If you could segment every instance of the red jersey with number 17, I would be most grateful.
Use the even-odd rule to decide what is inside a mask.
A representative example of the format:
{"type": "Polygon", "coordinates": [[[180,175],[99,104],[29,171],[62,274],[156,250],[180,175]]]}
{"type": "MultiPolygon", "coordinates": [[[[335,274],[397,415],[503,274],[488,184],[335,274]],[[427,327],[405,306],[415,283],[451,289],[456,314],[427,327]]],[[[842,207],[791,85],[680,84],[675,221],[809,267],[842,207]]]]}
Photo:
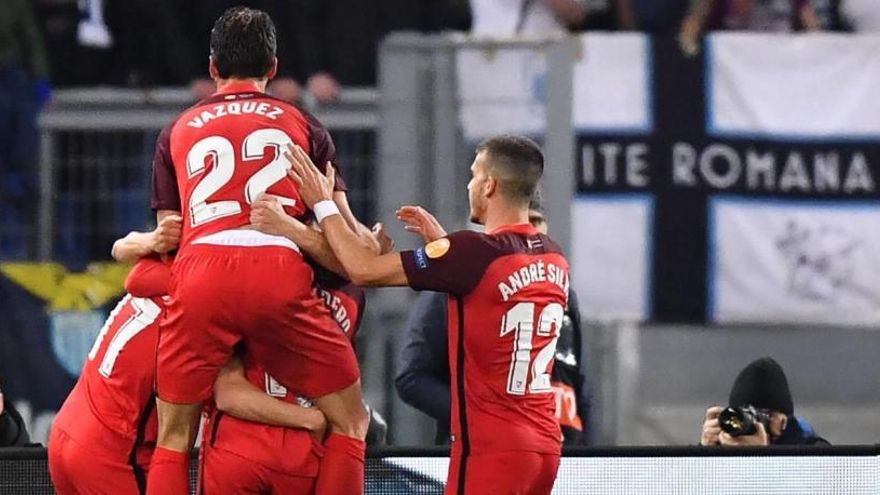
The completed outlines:
{"type": "Polygon", "coordinates": [[[169,265],[155,258],[144,258],[137,263],[126,280],[126,290],[130,293],[123,298],[111,313],[100,331],[84,365],[79,380],[56,417],[53,427],[61,430],[92,452],[129,461],[144,469],[148,466],[157,435],[154,386],[159,322],[165,310],[165,303],[161,295],[165,294],[170,277],[169,265]],[[145,297],[135,297],[131,293],[139,294],[145,297]]]}
{"type": "MultiPolygon", "coordinates": [[[[335,148],[327,130],[314,117],[292,105],[259,92],[255,84],[247,82],[228,85],[223,90],[185,111],[159,135],[153,163],[153,194],[151,205],[154,210],[181,210],[184,221],[181,249],[197,238],[225,230],[240,228],[249,224],[250,205],[264,192],[279,196],[286,212],[300,218],[307,211],[295,184],[286,174],[289,164],[283,155],[289,144],[298,144],[307,152],[318,167],[323,169],[328,161],[335,162],[335,148]]],[[[337,173],[336,190],[345,190],[344,182],[337,173]]]]}
{"type": "Polygon", "coordinates": [[[453,456],[462,456],[517,451],[559,455],[561,448],[561,430],[555,415],[555,400],[550,381],[555,349],[566,307],[569,282],[569,266],[560,249],[550,238],[526,224],[504,227],[487,234],[465,231],[455,233],[431,243],[420,249],[401,253],[403,265],[410,285],[416,289],[449,293],[449,351],[452,391],[451,431],[453,456]]]}

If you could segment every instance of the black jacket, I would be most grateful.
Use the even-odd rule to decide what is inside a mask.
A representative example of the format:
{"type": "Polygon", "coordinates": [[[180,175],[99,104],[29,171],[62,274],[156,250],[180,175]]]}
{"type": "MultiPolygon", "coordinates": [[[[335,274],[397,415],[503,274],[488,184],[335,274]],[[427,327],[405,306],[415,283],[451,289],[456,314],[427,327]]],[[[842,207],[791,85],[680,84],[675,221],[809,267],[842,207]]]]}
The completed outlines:
{"type": "Polygon", "coordinates": [[[818,436],[812,426],[805,419],[795,416],[789,416],[789,420],[785,429],[782,434],[773,444],[776,445],[831,445],[828,441],[823,438],[818,436]]]}
{"type": "Polygon", "coordinates": [[[0,416],[0,447],[20,447],[30,444],[30,438],[21,416],[9,400],[4,397],[4,412],[0,416]]]}
{"type": "MultiPolygon", "coordinates": [[[[434,418],[437,422],[436,444],[448,444],[449,437],[451,404],[450,381],[450,372],[448,360],[447,294],[432,292],[421,292],[418,297],[407,322],[395,385],[399,395],[404,402],[434,418]]],[[[590,404],[590,390],[587,372],[588,367],[584,357],[577,300],[573,291],[569,295],[569,309],[557,344],[556,359],[551,377],[552,382],[560,382],[569,386],[575,391],[578,415],[584,427],[583,432],[563,426],[565,445],[587,444],[590,404]]]]}

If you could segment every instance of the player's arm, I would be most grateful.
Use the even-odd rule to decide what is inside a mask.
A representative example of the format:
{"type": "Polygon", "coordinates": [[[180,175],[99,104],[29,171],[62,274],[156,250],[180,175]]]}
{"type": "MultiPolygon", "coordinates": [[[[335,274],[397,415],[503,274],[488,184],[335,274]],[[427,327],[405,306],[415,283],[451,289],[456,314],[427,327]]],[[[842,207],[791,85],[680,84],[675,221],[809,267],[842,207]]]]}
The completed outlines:
{"type": "Polygon", "coordinates": [[[288,215],[283,208],[275,195],[263,194],[252,205],[250,216],[250,223],[258,230],[267,234],[281,236],[289,239],[295,243],[316,262],[325,268],[347,279],[348,275],[344,268],[337,258],[326,239],[319,231],[288,215]]]}
{"type": "MultiPolygon", "coordinates": [[[[380,256],[369,246],[361,241],[360,236],[351,229],[341,214],[333,214],[319,219],[322,231],[353,284],[365,286],[408,286],[407,279],[399,253],[393,252],[380,256]]],[[[328,201],[324,205],[339,209],[333,202],[335,178],[335,172],[333,166],[327,166],[324,175],[316,168],[309,157],[301,147],[294,145],[285,154],[292,166],[289,174],[298,185],[302,196],[307,205],[314,210],[315,205],[322,201],[328,201]]]]}
{"type": "Polygon", "coordinates": [[[246,379],[241,360],[236,357],[231,360],[219,374],[214,386],[214,397],[218,409],[232,416],[249,421],[275,426],[304,429],[314,432],[320,432],[326,428],[326,420],[323,414],[317,409],[307,408],[284,402],[268,395],[253,385],[246,379]]]}
{"type": "Polygon", "coordinates": [[[124,237],[115,241],[111,251],[112,258],[121,262],[133,262],[144,256],[154,253],[164,254],[176,248],[179,244],[182,228],[180,215],[168,212],[159,217],[157,228],[149,232],[131,232],[124,237]]]}

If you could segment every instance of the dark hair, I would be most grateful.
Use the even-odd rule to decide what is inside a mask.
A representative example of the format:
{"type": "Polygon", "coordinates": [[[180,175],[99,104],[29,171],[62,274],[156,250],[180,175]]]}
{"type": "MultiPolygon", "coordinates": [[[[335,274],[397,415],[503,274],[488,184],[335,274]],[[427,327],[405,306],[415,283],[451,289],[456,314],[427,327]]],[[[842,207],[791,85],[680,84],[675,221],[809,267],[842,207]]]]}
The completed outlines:
{"type": "Polygon", "coordinates": [[[245,7],[234,7],[225,11],[215,23],[211,32],[210,43],[211,55],[220,78],[264,78],[273,66],[277,46],[275,26],[269,15],[262,11],[245,7]]]}
{"type": "Polygon", "coordinates": [[[543,172],[544,162],[543,155],[539,146],[532,140],[526,137],[510,135],[500,135],[488,139],[479,144],[476,150],[479,153],[485,151],[487,155],[488,172],[499,182],[500,190],[506,197],[519,203],[525,205],[529,204],[537,188],[543,172]]]}

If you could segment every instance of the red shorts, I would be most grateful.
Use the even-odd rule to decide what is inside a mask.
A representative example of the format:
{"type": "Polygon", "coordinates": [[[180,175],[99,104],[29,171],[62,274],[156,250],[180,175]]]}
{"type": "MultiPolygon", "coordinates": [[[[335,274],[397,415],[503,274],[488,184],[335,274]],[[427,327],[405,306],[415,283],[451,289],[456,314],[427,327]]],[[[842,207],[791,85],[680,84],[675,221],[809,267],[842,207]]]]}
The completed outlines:
{"type": "Polygon", "coordinates": [[[316,398],[344,389],[359,380],[359,369],[353,349],[313,287],[313,273],[300,254],[288,247],[274,246],[243,247],[198,244],[187,247],[177,258],[174,265],[166,320],[160,326],[157,379],[158,396],[167,402],[187,404],[201,403],[211,397],[213,385],[219,371],[228,361],[236,344],[242,340],[256,359],[275,378],[298,395],[316,398]]]}
{"type": "Polygon", "coordinates": [[[94,495],[102,494],[137,495],[145,491],[147,470],[142,466],[135,467],[127,462],[128,453],[121,453],[114,458],[105,452],[94,451],[78,443],[60,428],[53,428],[50,435],[48,447],[49,472],[56,492],[60,495],[94,495]]]}
{"type": "MultiPolygon", "coordinates": [[[[285,472],[271,469],[251,459],[229,451],[204,445],[200,451],[199,490],[196,492],[208,495],[237,494],[246,494],[313,495],[317,472],[310,476],[299,476],[285,472]]],[[[285,453],[278,451],[275,455],[284,457],[285,453]]]]}
{"type": "Polygon", "coordinates": [[[450,460],[450,467],[444,495],[549,495],[552,490],[560,460],[560,455],[542,454],[530,452],[512,451],[494,454],[469,455],[463,465],[460,455],[453,454],[450,460]]]}

